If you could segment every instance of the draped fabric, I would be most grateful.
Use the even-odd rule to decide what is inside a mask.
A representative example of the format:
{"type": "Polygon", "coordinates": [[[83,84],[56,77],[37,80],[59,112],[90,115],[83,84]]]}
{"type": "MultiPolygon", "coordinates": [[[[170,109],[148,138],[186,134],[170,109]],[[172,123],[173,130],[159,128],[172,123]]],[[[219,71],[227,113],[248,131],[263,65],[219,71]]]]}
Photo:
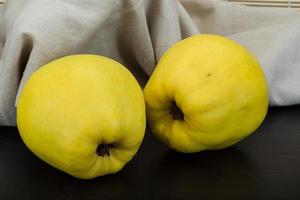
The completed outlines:
{"type": "Polygon", "coordinates": [[[300,103],[300,42],[300,13],[286,9],[247,7],[219,0],[113,0],[9,0],[0,10],[0,125],[15,125],[17,99],[24,85],[32,73],[41,66],[57,58],[72,54],[85,53],[100,54],[116,60],[126,66],[143,86],[153,71],[157,62],[162,55],[171,45],[184,38],[199,33],[212,33],[227,36],[246,46],[259,60],[268,79],[270,103],[272,105],[291,105],[300,103]]]}

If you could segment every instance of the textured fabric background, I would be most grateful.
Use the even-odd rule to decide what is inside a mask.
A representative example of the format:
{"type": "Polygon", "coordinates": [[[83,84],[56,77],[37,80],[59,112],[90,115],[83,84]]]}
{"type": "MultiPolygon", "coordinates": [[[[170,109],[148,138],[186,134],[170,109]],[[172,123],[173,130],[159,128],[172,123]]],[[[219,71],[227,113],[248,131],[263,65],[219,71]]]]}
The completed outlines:
{"type": "Polygon", "coordinates": [[[0,125],[16,125],[15,118],[17,97],[26,81],[32,73],[41,66],[57,58],[67,55],[79,53],[87,53],[100,54],[115,59],[128,67],[143,86],[152,72],[159,58],[171,45],[180,40],[197,33],[213,33],[225,35],[239,42],[249,48],[258,58],[268,78],[270,101],[271,105],[290,105],[300,103],[300,13],[284,9],[275,9],[247,7],[217,0],[80,0],[10,0],[0,10],[0,125]]]}

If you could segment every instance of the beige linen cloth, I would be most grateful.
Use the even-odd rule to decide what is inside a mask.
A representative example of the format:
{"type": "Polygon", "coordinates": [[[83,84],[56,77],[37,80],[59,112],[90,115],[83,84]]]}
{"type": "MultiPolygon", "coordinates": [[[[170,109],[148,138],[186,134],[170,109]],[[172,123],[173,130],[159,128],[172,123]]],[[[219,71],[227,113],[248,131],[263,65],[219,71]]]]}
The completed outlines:
{"type": "Polygon", "coordinates": [[[103,55],[115,59],[128,67],[143,86],[153,71],[158,60],[161,56],[171,45],[180,40],[197,33],[213,33],[225,35],[241,43],[250,49],[258,58],[268,78],[270,101],[271,105],[290,105],[300,103],[300,13],[286,9],[277,9],[246,7],[218,0],[80,0],[7,0],[6,4],[0,11],[0,125],[15,125],[17,97],[30,75],[41,66],[54,59],[67,55],[81,53],[90,53],[103,55]]]}

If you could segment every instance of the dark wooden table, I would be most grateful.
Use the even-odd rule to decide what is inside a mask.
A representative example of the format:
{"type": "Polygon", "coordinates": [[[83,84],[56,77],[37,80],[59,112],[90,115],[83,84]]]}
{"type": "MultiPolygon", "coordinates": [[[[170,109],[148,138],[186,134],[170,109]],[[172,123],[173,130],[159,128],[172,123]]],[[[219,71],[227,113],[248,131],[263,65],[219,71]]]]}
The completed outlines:
{"type": "Polygon", "coordinates": [[[271,108],[266,119],[261,127],[251,136],[234,146],[224,150],[214,151],[208,151],[190,155],[177,153],[168,149],[155,139],[148,130],[144,141],[138,153],[134,158],[121,172],[87,181],[76,179],[47,165],[31,153],[25,146],[19,137],[17,127],[0,127],[0,200],[13,199],[79,199],[83,200],[94,199],[206,199],[224,199],[228,200],[235,199],[300,199],[300,105],[295,107],[271,108]]]}

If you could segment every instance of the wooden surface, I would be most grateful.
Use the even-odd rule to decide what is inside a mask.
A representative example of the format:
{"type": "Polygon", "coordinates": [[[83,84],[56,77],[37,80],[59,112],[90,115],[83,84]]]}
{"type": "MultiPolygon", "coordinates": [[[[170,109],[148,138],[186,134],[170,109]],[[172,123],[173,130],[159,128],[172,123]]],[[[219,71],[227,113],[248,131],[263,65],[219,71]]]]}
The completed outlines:
{"type": "Polygon", "coordinates": [[[171,199],[231,199],[277,199],[300,199],[300,115],[300,106],[296,107],[278,108],[270,109],[267,118],[261,127],[251,136],[234,146],[224,150],[203,152],[189,155],[173,152],[156,140],[148,130],[144,141],[138,153],[130,163],[119,173],[98,178],[88,181],[79,180],[70,176],[51,167],[40,160],[29,151],[22,142],[16,128],[0,127],[0,200],[21,199],[43,199],[47,200],[72,199],[171,199]]]}

